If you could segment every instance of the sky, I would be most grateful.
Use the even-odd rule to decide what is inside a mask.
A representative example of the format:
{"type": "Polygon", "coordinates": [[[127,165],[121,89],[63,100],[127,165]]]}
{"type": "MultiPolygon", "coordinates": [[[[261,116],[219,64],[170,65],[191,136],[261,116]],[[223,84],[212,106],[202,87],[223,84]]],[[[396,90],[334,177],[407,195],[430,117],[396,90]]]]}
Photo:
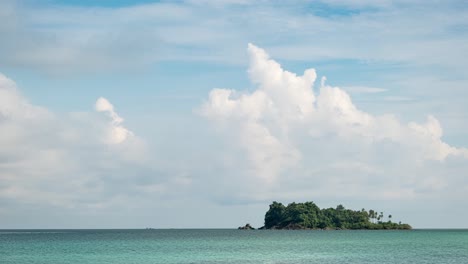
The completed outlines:
{"type": "Polygon", "coordinates": [[[468,197],[468,103],[468,6],[465,1],[316,0],[308,1],[186,0],[172,1],[2,0],[0,4],[0,178],[0,228],[234,228],[248,223],[260,227],[269,204],[274,200],[283,203],[313,201],[323,208],[341,204],[350,209],[373,209],[419,228],[468,228],[466,204],[468,197]]]}

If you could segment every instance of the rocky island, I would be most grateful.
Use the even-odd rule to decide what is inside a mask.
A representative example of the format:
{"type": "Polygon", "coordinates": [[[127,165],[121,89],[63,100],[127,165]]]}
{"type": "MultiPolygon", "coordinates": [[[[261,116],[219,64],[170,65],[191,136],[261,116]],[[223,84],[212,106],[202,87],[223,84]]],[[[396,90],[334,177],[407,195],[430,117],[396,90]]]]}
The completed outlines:
{"type": "Polygon", "coordinates": [[[248,223],[244,226],[238,227],[239,230],[253,230],[256,228],[254,228],[248,223]]]}
{"type": "MultiPolygon", "coordinates": [[[[408,224],[391,222],[392,215],[387,215],[386,220],[383,212],[378,213],[376,210],[368,210],[363,209],[355,211],[356,210],[346,209],[343,205],[339,205],[335,208],[328,208],[320,209],[314,202],[296,203],[291,203],[285,206],[281,203],[273,202],[266,213],[265,216],[264,226],[258,229],[267,229],[310,230],[318,229],[325,230],[356,229],[383,230],[383,229],[394,230],[407,230],[413,228],[408,224]]],[[[238,229],[254,229],[245,227],[238,229]]]]}

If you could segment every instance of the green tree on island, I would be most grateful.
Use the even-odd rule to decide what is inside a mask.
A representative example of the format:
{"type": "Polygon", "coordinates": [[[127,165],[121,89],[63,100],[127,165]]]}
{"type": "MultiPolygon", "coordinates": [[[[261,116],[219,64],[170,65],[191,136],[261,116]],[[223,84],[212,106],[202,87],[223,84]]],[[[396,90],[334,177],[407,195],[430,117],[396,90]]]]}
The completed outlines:
{"type": "Polygon", "coordinates": [[[275,201],[270,206],[265,215],[265,229],[411,229],[411,226],[407,224],[395,223],[391,222],[392,215],[389,215],[387,223],[383,221],[384,215],[382,211],[379,215],[375,210],[366,211],[365,209],[358,211],[347,209],[341,204],[334,208],[328,208],[320,209],[314,202],[296,203],[291,203],[286,206],[275,201]],[[377,219],[377,223],[375,223],[374,219],[377,219]]]}

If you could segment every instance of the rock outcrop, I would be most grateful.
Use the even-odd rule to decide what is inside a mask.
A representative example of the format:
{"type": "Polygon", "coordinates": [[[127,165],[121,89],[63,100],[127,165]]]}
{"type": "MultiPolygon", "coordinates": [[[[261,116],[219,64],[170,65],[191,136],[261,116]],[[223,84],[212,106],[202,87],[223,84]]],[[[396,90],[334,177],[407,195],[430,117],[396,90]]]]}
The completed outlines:
{"type": "Polygon", "coordinates": [[[253,230],[256,228],[254,228],[248,223],[244,226],[238,227],[239,230],[253,230]]]}

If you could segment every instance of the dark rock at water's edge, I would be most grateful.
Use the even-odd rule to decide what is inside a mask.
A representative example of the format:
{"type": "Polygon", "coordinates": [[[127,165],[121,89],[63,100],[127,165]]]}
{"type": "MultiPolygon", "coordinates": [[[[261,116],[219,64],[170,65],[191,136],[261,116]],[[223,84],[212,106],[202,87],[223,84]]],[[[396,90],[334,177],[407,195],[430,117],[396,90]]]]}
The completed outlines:
{"type": "Polygon", "coordinates": [[[255,228],[254,228],[248,223],[244,226],[238,227],[239,230],[255,230],[255,228]]]}

